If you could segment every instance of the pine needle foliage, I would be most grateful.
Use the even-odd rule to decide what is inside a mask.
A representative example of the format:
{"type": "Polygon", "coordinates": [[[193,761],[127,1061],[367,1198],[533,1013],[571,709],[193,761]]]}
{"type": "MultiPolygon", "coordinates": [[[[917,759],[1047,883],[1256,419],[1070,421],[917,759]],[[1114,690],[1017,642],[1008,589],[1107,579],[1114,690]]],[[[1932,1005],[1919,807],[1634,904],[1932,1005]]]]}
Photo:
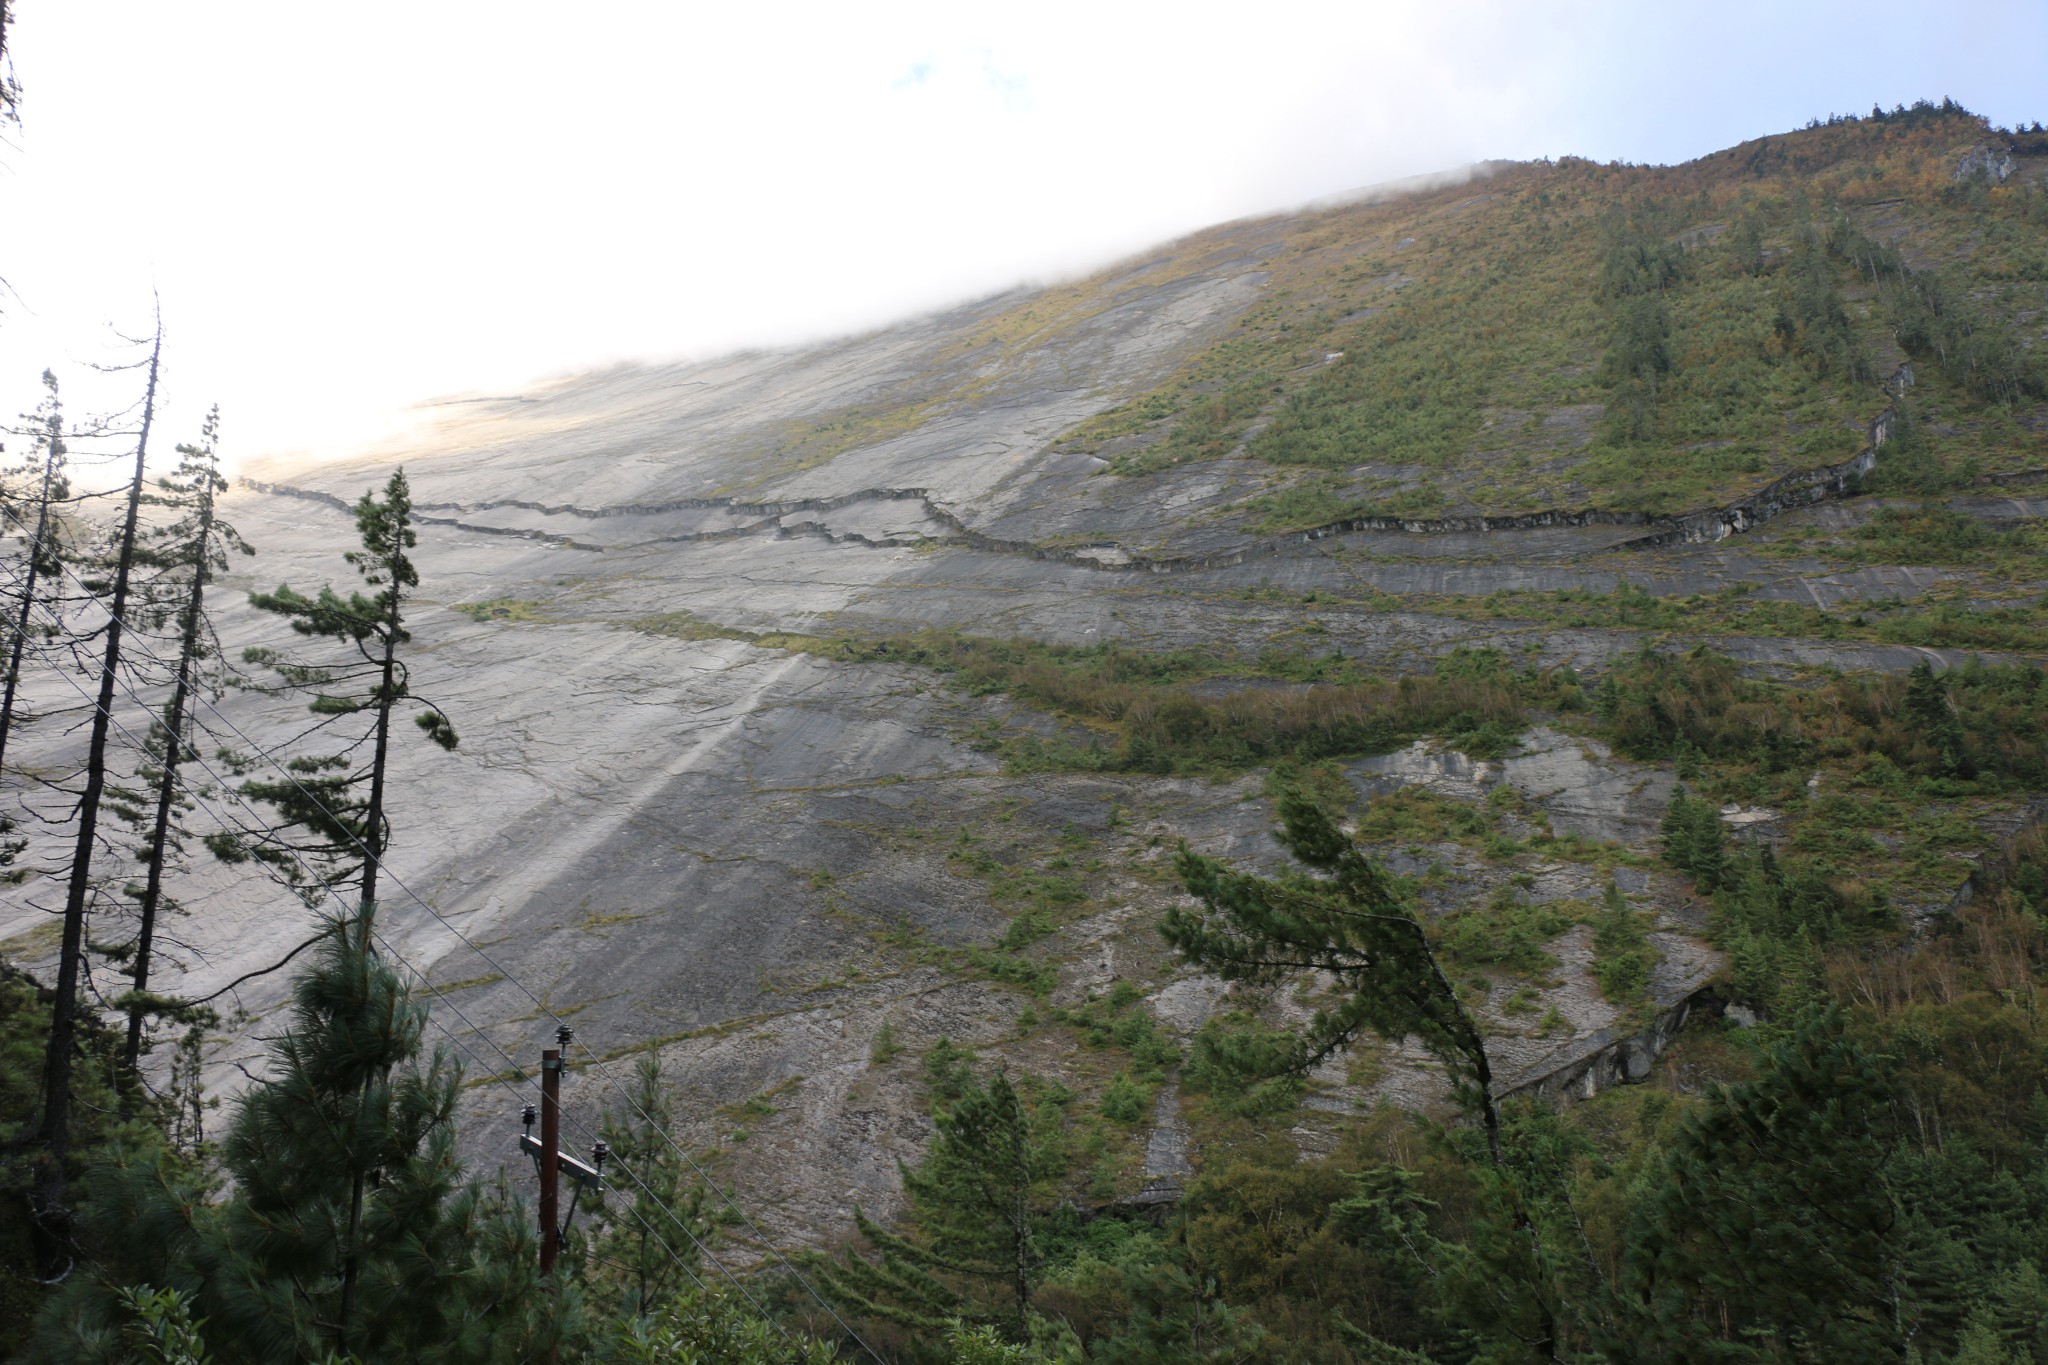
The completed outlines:
{"type": "Polygon", "coordinates": [[[559,1331],[574,1328],[581,1302],[572,1289],[551,1300],[539,1284],[535,1238],[526,1211],[502,1190],[465,1185],[455,1145],[459,1069],[442,1054],[423,1054],[424,1007],[367,947],[361,918],[331,924],[312,965],[295,984],[289,1024],[270,1044],[267,1074],[238,1103],[219,1153],[226,1198],[206,1172],[158,1146],[132,1148],[94,1170],[83,1218],[97,1261],[45,1314],[41,1343],[45,1359],[120,1362],[126,1323],[116,1286],[160,1286],[183,1295],[208,1346],[222,1365],[349,1356],[362,1361],[481,1362],[515,1359],[549,1337],[543,1311],[560,1309],[559,1331]],[[346,1267],[355,1266],[355,1300],[348,1303],[346,1267]]]}
{"type": "Polygon", "coordinates": [[[109,787],[110,813],[134,830],[133,856],[139,872],[124,889],[134,904],[135,928],[132,936],[100,947],[131,981],[131,989],[112,1003],[129,1014],[123,1061],[132,1088],[140,1088],[139,1059],[146,1047],[145,1024],[150,1017],[191,1025],[207,1023],[211,1014],[149,988],[162,919],[184,913],[167,886],[168,875],[181,870],[188,838],[184,821],[194,807],[182,769],[193,751],[197,702],[225,689],[226,681],[211,664],[218,652],[206,606],[206,589],[236,553],[253,556],[254,551],[218,513],[216,499],[230,487],[219,466],[216,450],[220,412],[209,412],[198,444],[179,444],[180,465],[140,499],[145,504],[169,510],[169,521],[147,529],[137,547],[138,563],[157,572],[140,592],[144,614],[169,620],[176,633],[176,654],[169,681],[172,691],[149,728],[135,783],[109,787]]]}
{"type": "Polygon", "coordinates": [[[689,1174],[669,1134],[674,1118],[656,1052],[640,1054],[626,1114],[607,1109],[601,1122],[601,1135],[609,1148],[610,1174],[594,1211],[602,1223],[593,1240],[590,1276],[617,1296],[620,1311],[628,1317],[652,1314],[676,1296],[700,1264],[700,1245],[709,1240],[723,1222],[702,1181],[689,1174]]]}
{"type": "MultiPolygon", "coordinates": [[[[11,616],[4,691],[0,691],[0,761],[4,761],[8,740],[26,716],[19,690],[22,664],[31,638],[47,638],[52,630],[36,620],[37,609],[55,615],[60,609],[65,548],[59,531],[62,506],[69,498],[68,451],[59,385],[54,373],[44,370],[45,397],[22,431],[31,437],[31,450],[16,464],[0,472],[0,519],[7,537],[22,536],[22,548],[16,569],[19,585],[9,606],[11,616]]],[[[0,867],[10,861],[20,846],[0,841],[0,867]]]]}
{"type": "MultiPolygon", "coordinates": [[[[311,598],[286,585],[250,597],[253,607],[284,617],[297,635],[338,643],[341,657],[325,661],[300,660],[263,647],[246,650],[244,661],[272,668],[286,686],[312,693],[307,709],[317,718],[314,730],[361,717],[369,726],[338,751],[292,758],[285,777],[250,779],[242,792],[275,808],[286,826],[306,833],[303,841],[269,849],[244,843],[224,850],[230,856],[263,856],[282,868],[307,857],[328,864],[327,885],[358,879],[363,903],[374,909],[378,866],[390,836],[384,797],[393,713],[412,696],[409,670],[399,651],[413,638],[404,623],[404,605],[420,578],[409,553],[417,544],[408,485],[402,469],[393,472],[381,495],[367,492],[354,509],[361,547],[343,556],[372,594],[353,589],[345,596],[327,585],[311,598]]],[[[415,723],[435,743],[451,751],[459,742],[451,723],[430,706],[415,714],[415,723]]]]}
{"type": "Polygon", "coordinates": [[[1020,1322],[1029,1311],[1031,1287],[1040,1260],[1032,1229],[1045,1183],[1058,1172],[1057,1156],[1034,1130],[1032,1115],[1006,1073],[1000,1071],[985,1084],[972,1083],[960,1100],[935,1117],[938,1133],[923,1163],[905,1173],[905,1187],[921,1226],[939,1256],[958,1270],[1005,1286],[1013,1300],[1015,1319],[1020,1322]]]}
{"type": "Polygon", "coordinates": [[[1655,1192],[1636,1205],[1623,1281],[1623,1331],[1608,1355],[1613,1360],[1765,1362],[1905,1360],[1908,1335],[1902,1316],[1902,1271],[1895,1232],[1900,1210],[1886,1170],[1899,1139],[1885,1064],[1846,1036],[1839,1013],[1816,1008],[1770,1050],[1756,1080],[1714,1090],[1703,1107],[1687,1117],[1662,1166],[1655,1192]]]}
{"type": "Polygon", "coordinates": [[[1444,1063],[1455,1083],[1467,1088],[1491,1085],[1481,1032],[1438,964],[1429,932],[1411,913],[1383,868],[1365,854],[1318,804],[1296,792],[1287,792],[1280,799],[1280,843],[1308,869],[1270,878],[1244,872],[1183,846],[1178,856],[1178,872],[1197,905],[1169,909],[1161,933],[1188,963],[1229,980],[1270,987],[1312,972],[1326,972],[1340,983],[1338,1001],[1319,1010],[1306,1028],[1280,1048],[1262,1047],[1260,1057],[1242,1059],[1263,1069],[1305,1073],[1370,1032],[1392,1041],[1414,1036],[1444,1063]]]}
{"type": "Polygon", "coordinates": [[[1279,801],[1279,842],[1307,869],[1271,878],[1245,873],[1182,845],[1177,864],[1184,886],[1198,905],[1170,909],[1161,924],[1163,935],[1189,964],[1229,980],[1270,987],[1319,972],[1336,981],[1333,996],[1299,1032],[1260,1030],[1216,1037],[1214,1063],[1253,1074],[1303,1076],[1369,1032],[1392,1042],[1415,1037],[1441,1064],[1459,1102],[1481,1120],[1492,1194],[1504,1210],[1513,1245],[1497,1253],[1494,1264],[1516,1268],[1515,1302],[1502,1311],[1540,1358],[1554,1358],[1558,1339],[1557,1316],[1539,1272],[1549,1262],[1519,1177],[1503,1145],[1504,1128],[1481,1024],[1466,1007],[1439,962],[1431,931],[1407,908],[1389,877],[1314,800],[1290,790],[1279,801]]]}
{"type": "Polygon", "coordinates": [[[901,1170],[913,1234],[889,1233],[856,1208],[856,1227],[873,1254],[816,1263],[825,1292],[859,1313],[921,1331],[937,1332],[962,1315],[992,1320],[1010,1332],[1021,1333],[1030,1314],[1032,1294],[1043,1265],[1038,1232],[1056,1203],[1056,1182],[1065,1170],[1065,1145],[1058,1104],[1048,1097],[1033,1107],[1004,1070],[985,1080],[972,1074],[950,1046],[933,1059],[935,1137],[921,1163],[901,1170]]]}
{"type": "Polygon", "coordinates": [[[1660,826],[1660,835],[1666,857],[1672,864],[1692,877],[1701,892],[1712,892],[1722,881],[1726,852],[1725,830],[1718,810],[1712,803],[1693,797],[1682,784],[1676,790],[1660,826]]]}

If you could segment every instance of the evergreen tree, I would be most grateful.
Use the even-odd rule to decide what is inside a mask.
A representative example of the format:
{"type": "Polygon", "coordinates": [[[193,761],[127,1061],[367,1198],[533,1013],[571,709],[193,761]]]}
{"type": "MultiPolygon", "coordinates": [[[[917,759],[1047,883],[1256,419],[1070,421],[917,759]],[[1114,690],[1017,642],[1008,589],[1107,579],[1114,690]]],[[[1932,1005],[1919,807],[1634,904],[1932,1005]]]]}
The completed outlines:
{"type": "Polygon", "coordinates": [[[608,1147],[611,1174],[594,1210],[603,1224],[593,1239],[593,1277],[616,1288],[623,1313],[630,1317],[651,1314],[674,1297],[699,1264],[698,1244],[709,1239],[723,1220],[706,1208],[707,1190],[689,1174],[668,1132],[674,1122],[656,1051],[640,1054],[626,1115],[607,1109],[601,1123],[601,1135],[608,1147]]]}
{"type": "Polygon", "coordinates": [[[1043,1104],[1036,1115],[1003,1071],[985,1083],[963,1069],[944,1078],[951,1098],[934,1107],[935,1139],[917,1168],[903,1168],[904,1187],[916,1233],[911,1238],[892,1235],[856,1210],[856,1227],[876,1253],[872,1260],[849,1256],[838,1262],[816,1262],[825,1292],[860,1312],[933,1332],[961,1313],[968,1303],[955,1281],[993,1285],[1008,1302],[993,1314],[1020,1333],[1027,1318],[1040,1264],[1036,1227],[1053,1203],[1051,1184],[1062,1168],[1062,1135],[1057,1126],[1057,1106],[1043,1104]]]}
{"type": "Polygon", "coordinates": [[[1045,1181],[1055,1173],[1055,1157],[1033,1132],[1032,1117],[1006,1073],[1000,1071],[985,1085],[973,1083],[959,1100],[934,1118],[938,1131],[924,1161],[905,1173],[905,1188],[921,1228],[937,1255],[950,1265],[982,1279],[1004,1284],[1014,1302],[1014,1321],[1021,1324],[1029,1310],[1031,1290],[1039,1261],[1032,1225],[1045,1181]]]}
{"type": "Polygon", "coordinates": [[[1291,871],[1275,879],[1241,872],[1182,846],[1177,864],[1184,884],[1199,906],[1169,909],[1161,926],[1165,937],[1190,964],[1232,981],[1272,986],[1317,971],[1337,982],[1337,1002],[1319,1009],[1305,1029],[1280,1047],[1254,1046],[1242,1059],[1261,1068],[1304,1075],[1369,1031],[1392,1042],[1414,1036],[1442,1063],[1460,1102],[1479,1117],[1495,1188],[1527,1253],[1519,1270],[1528,1286],[1526,1338],[1542,1358],[1553,1358],[1558,1347],[1554,1313],[1538,1280],[1545,1258],[1542,1241],[1502,1145],[1503,1128],[1481,1026],[1459,997],[1438,961],[1429,931],[1409,911],[1386,874],[1315,802],[1294,791],[1281,797],[1279,841],[1317,876],[1291,871]]]}
{"type": "MultiPolygon", "coordinates": [[[[403,605],[420,580],[408,553],[416,544],[408,485],[401,469],[389,477],[382,499],[366,492],[354,511],[362,548],[343,556],[374,594],[352,591],[345,598],[328,585],[312,598],[283,585],[270,594],[251,594],[252,606],[283,616],[300,636],[337,642],[346,651],[338,662],[300,662],[261,647],[244,652],[246,661],[276,668],[287,684],[314,692],[307,708],[320,719],[316,729],[359,717],[369,727],[337,752],[293,757],[280,779],[250,779],[242,792],[275,807],[287,826],[307,832],[308,843],[282,841],[257,855],[296,868],[308,857],[323,865],[322,883],[330,888],[353,880],[359,891],[358,911],[344,926],[366,956],[373,942],[379,874],[391,832],[386,807],[392,716],[411,695],[409,672],[398,651],[412,638],[404,625],[403,605]],[[367,760],[356,757],[367,746],[367,760]]],[[[359,1236],[368,1166],[352,1172],[354,1186],[342,1256],[338,1335],[345,1337],[356,1317],[359,1236]]],[[[456,731],[439,712],[428,708],[415,716],[416,725],[445,750],[457,747],[456,731]]],[[[231,848],[229,857],[245,854],[248,844],[231,848]]],[[[332,921],[331,932],[340,932],[344,922],[332,921]]]]}
{"type": "MultiPolygon", "coordinates": [[[[1128,1315],[1118,1331],[1091,1344],[1090,1358],[1105,1365],[1245,1365],[1248,1361],[1274,1360],[1272,1337],[1247,1313],[1223,1301],[1214,1277],[1178,1263],[1135,1268],[1123,1278],[1128,1298],[1128,1315]]],[[[1365,1360],[1376,1360],[1368,1346],[1365,1360]]]]}
{"type": "Polygon", "coordinates": [[[6,745],[17,723],[18,688],[25,649],[32,634],[38,633],[33,614],[38,602],[50,606],[50,587],[62,574],[55,510],[69,497],[67,448],[57,378],[46,369],[42,378],[47,392],[43,402],[29,419],[33,448],[30,456],[0,477],[0,511],[4,511],[7,534],[23,533],[24,543],[13,607],[4,692],[0,692],[0,768],[4,768],[6,745]]]}
{"type": "MultiPolygon", "coordinates": [[[[1377,1165],[1353,1174],[1354,1194],[1331,1207],[1331,1221],[1348,1242],[1366,1249],[1375,1259],[1373,1267],[1382,1298],[1404,1311],[1413,1321],[1397,1324],[1412,1329],[1421,1326],[1441,1300],[1439,1262],[1445,1259],[1445,1248],[1430,1229],[1430,1217],[1436,1205],[1418,1191],[1413,1172],[1396,1165],[1377,1165]]],[[[1375,1334],[1361,1325],[1340,1319],[1345,1335],[1355,1342],[1369,1361],[1378,1353],[1398,1361],[1400,1348],[1384,1340],[1386,1324],[1375,1334]]]]}
{"type": "Polygon", "coordinates": [[[1722,882],[1725,862],[1725,830],[1717,809],[1709,802],[1692,797],[1681,784],[1676,790],[1661,824],[1660,832],[1667,859],[1675,866],[1692,877],[1700,892],[1713,892],[1722,882]]]}
{"type": "Polygon", "coordinates": [[[329,1347],[370,1359],[417,1359],[461,1334],[463,1297],[455,1280],[473,1259],[467,1243],[480,1213],[476,1192],[458,1192],[453,1118],[459,1075],[441,1055],[419,1062],[427,1012],[369,949],[360,922],[336,927],[314,968],[298,983],[291,1027],[272,1049],[273,1073],[239,1106],[221,1152],[236,1195],[224,1210],[217,1318],[228,1331],[277,1355],[317,1356],[329,1347]]]}
{"type": "Polygon", "coordinates": [[[223,1365],[350,1356],[363,1361],[480,1362],[514,1359],[577,1327],[581,1303],[572,1287],[546,1293],[538,1277],[536,1239],[526,1210],[502,1191],[462,1186],[454,1120],[460,1073],[442,1054],[422,1055],[426,1009],[364,944],[359,921],[334,926],[295,985],[290,1023],[270,1044],[267,1074],[238,1101],[219,1156],[228,1191],[217,1205],[206,1173],[160,1148],[132,1150],[96,1171],[82,1221],[98,1259],[45,1313],[41,1341],[46,1359],[124,1362],[118,1286],[153,1285],[176,1291],[200,1320],[200,1334],[223,1365]]]}
{"type": "Polygon", "coordinates": [[[133,939],[112,949],[133,984],[121,1002],[129,1015],[122,1061],[132,1090],[138,1088],[145,1019],[153,1014],[193,1022],[184,1003],[149,991],[160,914],[177,912],[176,902],[165,893],[165,878],[184,849],[180,816],[189,808],[180,768],[191,752],[192,700],[207,684],[201,670],[211,654],[212,632],[206,616],[205,591],[215,574],[226,567],[230,551],[254,552],[216,513],[216,496],[229,486],[219,471],[215,448],[219,419],[217,408],[206,419],[200,445],[180,444],[181,464],[143,501],[175,510],[174,520],[151,531],[148,544],[138,548],[138,561],[157,568],[162,575],[150,594],[152,602],[168,609],[177,628],[177,652],[170,681],[171,693],[147,736],[141,787],[116,792],[111,808],[137,830],[141,881],[126,888],[136,904],[137,927],[133,939]]]}
{"type": "Polygon", "coordinates": [[[1322,877],[1292,871],[1274,879],[1236,871],[1226,863],[1181,847],[1177,869],[1197,908],[1169,908],[1162,924],[1162,934],[1188,963],[1232,981],[1272,986],[1309,972],[1326,972],[1340,983],[1341,1000],[1319,1011],[1282,1056],[1265,1059],[1265,1065],[1304,1075],[1369,1032],[1393,1041],[1415,1036],[1442,1062],[1461,1095],[1481,1116],[1491,1148],[1498,1154],[1500,1124],[1482,1032],[1444,974],[1428,932],[1403,902],[1383,869],[1360,849],[1315,802],[1290,791],[1280,801],[1281,827],[1275,835],[1291,854],[1322,877]]]}
{"type": "Polygon", "coordinates": [[[857,1313],[926,1333],[938,1331],[967,1309],[961,1292],[940,1278],[939,1272],[951,1269],[928,1248],[913,1239],[888,1232],[856,1205],[854,1212],[855,1231],[873,1254],[863,1257],[850,1249],[836,1261],[813,1256],[808,1264],[815,1281],[828,1298],[857,1313]]]}
{"type": "Polygon", "coordinates": [[[1632,1213],[1616,1328],[1606,1350],[1613,1361],[1903,1361],[1906,1352],[1895,1196],[1886,1170],[1897,1136],[1882,1064],[1844,1035],[1839,1016],[1818,1009],[1803,1015],[1789,1036],[1769,1050],[1755,1080],[1711,1091],[1706,1106],[1686,1118],[1651,1187],[1632,1213]]]}
{"type": "MultiPolygon", "coordinates": [[[[246,650],[244,661],[273,668],[288,685],[314,692],[307,709],[320,718],[316,730],[353,718],[366,718],[369,733],[353,737],[338,753],[293,757],[283,778],[248,780],[242,792],[275,807],[288,827],[306,832],[307,840],[264,854],[276,863],[311,858],[328,869],[327,884],[357,883],[365,933],[374,925],[381,862],[390,836],[386,797],[392,718],[411,695],[409,671],[399,652],[412,637],[404,624],[404,606],[420,577],[408,553],[416,544],[408,485],[402,470],[393,471],[380,498],[367,492],[354,510],[362,547],[343,556],[374,594],[351,591],[345,598],[329,586],[310,598],[283,584],[272,593],[251,594],[251,605],[284,617],[299,636],[333,641],[344,647],[339,661],[298,661],[266,647],[246,650]],[[367,745],[367,762],[355,757],[367,745]]],[[[428,707],[414,721],[436,743],[451,751],[458,744],[454,729],[439,712],[428,707]]],[[[245,844],[233,849],[229,856],[258,852],[245,844]]]]}
{"type": "Polygon", "coordinates": [[[1976,775],[1976,767],[1968,752],[1966,732],[1946,687],[1927,661],[1923,660],[1910,671],[1903,707],[1906,719],[1913,727],[1919,740],[1935,753],[1938,773],[1968,780],[1976,775]]]}
{"type": "Polygon", "coordinates": [[[36,1221],[43,1238],[43,1262],[47,1277],[56,1278],[69,1258],[70,1218],[67,1195],[73,1070],[79,1034],[80,991],[86,945],[86,926],[102,801],[107,788],[109,740],[137,547],[146,462],[157,394],[162,336],[160,321],[145,366],[147,377],[124,516],[115,542],[106,607],[109,619],[102,634],[98,694],[89,729],[84,786],[79,797],[62,928],[38,1134],[42,1167],[37,1195],[36,1221]]]}

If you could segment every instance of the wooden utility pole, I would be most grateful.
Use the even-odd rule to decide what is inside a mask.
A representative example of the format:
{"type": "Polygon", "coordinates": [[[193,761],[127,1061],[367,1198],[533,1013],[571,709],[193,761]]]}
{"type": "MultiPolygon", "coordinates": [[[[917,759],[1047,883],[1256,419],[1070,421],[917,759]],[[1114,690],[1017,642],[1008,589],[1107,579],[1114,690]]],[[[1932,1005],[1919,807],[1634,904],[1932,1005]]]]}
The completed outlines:
{"type": "MultiPolygon", "coordinates": [[[[564,1025],[557,1029],[557,1048],[544,1050],[542,1064],[541,1138],[538,1159],[540,1180],[539,1215],[541,1226],[540,1269],[551,1293],[559,1293],[553,1281],[563,1229],[559,1214],[559,1179],[561,1172],[560,1129],[560,1088],[564,1070],[563,1053],[573,1036],[571,1029],[564,1025]]],[[[546,1357],[547,1365],[554,1365],[558,1358],[556,1346],[550,1344],[546,1357]]]]}
{"type": "MultiPolygon", "coordinates": [[[[534,1159],[539,1178],[540,1269],[550,1295],[557,1291],[553,1279],[560,1248],[582,1192],[588,1189],[595,1197],[604,1190],[603,1171],[610,1152],[602,1138],[594,1143],[589,1164],[562,1153],[560,1142],[560,1088],[566,1065],[563,1054],[573,1038],[573,1030],[565,1024],[557,1030],[557,1048],[544,1050],[541,1077],[542,1101],[539,1108],[526,1104],[521,1118],[525,1129],[519,1147],[534,1159]],[[560,1215],[560,1179],[566,1177],[576,1188],[566,1220],[560,1215]],[[531,1131],[537,1115],[541,1121],[541,1135],[537,1140],[531,1131]]],[[[546,1357],[547,1365],[555,1365],[556,1347],[549,1346],[546,1357]]]]}
{"type": "Polygon", "coordinates": [[[543,1052],[542,1081],[539,1217],[541,1238],[540,1267],[543,1276],[553,1275],[559,1249],[560,1087],[563,1065],[561,1049],[548,1049],[543,1052]]]}

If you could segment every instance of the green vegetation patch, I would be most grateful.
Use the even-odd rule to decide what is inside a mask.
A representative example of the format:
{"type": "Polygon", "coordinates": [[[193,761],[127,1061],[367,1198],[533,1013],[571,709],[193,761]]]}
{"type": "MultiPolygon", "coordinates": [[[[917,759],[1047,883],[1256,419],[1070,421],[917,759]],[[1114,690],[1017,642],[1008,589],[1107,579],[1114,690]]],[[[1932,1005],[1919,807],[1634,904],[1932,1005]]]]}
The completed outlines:
{"type": "MultiPolygon", "coordinates": [[[[1943,586],[1919,600],[1874,599],[1830,610],[1798,602],[1757,597],[1748,583],[1733,584],[1717,593],[1661,597],[1626,582],[1607,592],[1584,589],[1541,591],[1501,590],[1484,596],[1448,595],[1410,598],[1410,607],[1460,619],[1516,621],[1565,627],[1656,631],[1691,637],[1725,635],[1795,637],[2032,654],[2048,653],[2048,608],[2040,600],[2001,606],[1974,605],[1969,595],[1995,586],[1974,576],[1943,586]]],[[[2015,532],[2016,542],[1992,542],[2032,546],[2034,531],[2015,532]]],[[[2007,577],[1995,585],[2009,591],[2013,580],[2007,577]]],[[[1881,551],[1869,556],[1876,562],[1888,562],[1881,551]]]]}
{"type": "Polygon", "coordinates": [[[1581,703],[1575,675],[1515,668],[1498,650],[1458,648],[1436,661],[1431,674],[1390,679],[1372,677],[1341,657],[1265,653],[1247,658],[1195,651],[1152,652],[1114,644],[1074,647],[936,631],[885,639],[758,633],[718,626],[685,612],[636,621],[636,628],[681,639],[728,638],[850,662],[897,664],[929,669],[970,695],[1002,694],[1071,722],[1075,730],[1052,740],[1036,734],[985,736],[980,742],[1001,752],[1012,771],[1235,773],[1280,762],[1389,751],[1424,735],[1435,735],[1478,757],[1498,756],[1511,747],[1533,704],[1569,708],[1581,703]],[[1221,696],[1198,692],[1190,684],[1225,677],[1245,685],[1221,696]]]}
{"type": "Polygon", "coordinates": [[[1318,471],[1277,491],[1259,494],[1228,510],[1250,516],[1248,529],[1261,533],[1282,533],[1326,526],[1341,521],[1367,517],[1427,517],[1443,510],[1445,499],[1441,488],[1432,483],[1405,483],[1390,479],[1376,479],[1365,485],[1318,471]]]}
{"type": "Polygon", "coordinates": [[[544,622],[553,619],[544,613],[544,603],[526,599],[494,598],[478,602],[457,604],[452,609],[463,613],[478,623],[501,622],[544,622]]]}
{"type": "MultiPolygon", "coordinates": [[[[1724,503],[1783,473],[1841,461],[1860,449],[1899,361],[1914,362],[1916,400],[1940,418],[1948,468],[2007,469],[2048,462],[2048,439],[2016,418],[2048,400],[2048,372],[2022,321],[2048,304],[2048,195],[2028,177],[1959,183],[1938,169],[1987,133],[1979,119],[1941,111],[1907,128],[1839,124],[1801,131],[1761,161],[1713,156],[1679,167],[1601,166],[1578,160],[1498,169],[1477,194],[1467,186],[1251,225],[1265,243],[1266,286],[1234,332],[1188,358],[1172,381],[1068,433],[1081,448],[1137,444],[1110,457],[1113,472],[1133,475],[1232,453],[1335,473],[1386,462],[1424,463],[1455,498],[1491,510],[1580,505],[1670,513],[1724,503]]],[[[1377,510],[1370,496],[1286,492],[1261,499],[1259,527],[1275,531],[1377,510]]]]}

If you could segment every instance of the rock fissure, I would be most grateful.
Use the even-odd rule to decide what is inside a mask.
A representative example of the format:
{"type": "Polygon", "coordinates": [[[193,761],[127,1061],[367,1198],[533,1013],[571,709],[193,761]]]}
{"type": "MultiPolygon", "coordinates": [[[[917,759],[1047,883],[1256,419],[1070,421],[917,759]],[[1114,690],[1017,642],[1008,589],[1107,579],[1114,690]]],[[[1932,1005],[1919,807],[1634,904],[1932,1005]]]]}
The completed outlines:
{"type": "MultiPolygon", "coordinates": [[[[869,488],[835,496],[769,501],[692,497],[591,508],[518,499],[417,504],[416,521],[481,534],[549,542],[562,547],[595,552],[749,538],[810,536],[882,550],[951,543],[978,551],[1061,563],[1107,572],[1167,575],[1229,568],[1338,536],[1365,533],[1416,535],[1492,534],[1602,526],[1650,528],[1606,548],[1622,552],[1715,542],[1752,530],[1785,512],[1850,495],[1870,472],[1897,422],[1896,399],[1868,423],[1865,446],[1849,460],[1790,472],[1731,503],[1683,514],[1665,515],[1602,508],[1548,509],[1525,513],[1419,517],[1373,514],[1345,518],[1223,550],[1187,555],[1143,555],[1109,542],[1057,547],[975,531],[922,487],[869,488]],[[618,546],[593,545],[541,528],[496,526],[461,519],[505,508],[589,520],[711,510],[755,519],[742,524],[659,536],[618,546]],[[947,528],[947,535],[869,535],[813,519],[785,523],[783,517],[882,502],[914,502],[924,517],[947,528]]],[[[252,479],[243,481],[253,491],[308,500],[352,512],[347,500],[323,491],[252,479]]],[[[1896,395],[1912,384],[1912,365],[1902,363],[1885,386],[1896,395]]],[[[2000,479],[2017,483],[2037,471],[2000,479]]]]}

